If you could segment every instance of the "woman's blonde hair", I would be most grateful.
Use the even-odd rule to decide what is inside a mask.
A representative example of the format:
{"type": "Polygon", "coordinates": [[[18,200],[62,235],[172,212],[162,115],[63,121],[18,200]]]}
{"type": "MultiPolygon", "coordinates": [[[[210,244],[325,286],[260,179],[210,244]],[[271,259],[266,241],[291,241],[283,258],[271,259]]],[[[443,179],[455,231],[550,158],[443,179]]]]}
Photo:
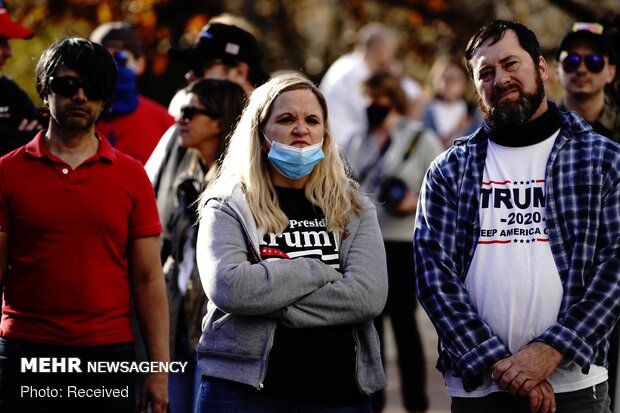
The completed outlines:
{"type": "Polygon", "coordinates": [[[231,194],[234,187],[238,185],[244,193],[258,228],[272,233],[282,233],[288,225],[288,219],[279,206],[278,198],[270,177],[269,162],[264,144],[263,128],[271,113],[274,102],[284,92],[301,89],[310,90],[317,98],[323,112],[325,132],[322,148],[325,156],[314,168],[305,187],[305,195],[311,203],[321,208],[327,218],[328,228],[332,231],[343,230],[347,222],[346,216],[350,211],[359,212],[362,208],[357,197],[356,184],[348,176],[334,140],[331,135],[327,115],[327,105],[324,97],[318,88],[307,78],[297,72],[286,72],[275,77],[252,92],[247,105],[230,139],[219,173],[202,194],[199,205],[203,206],[207,200],[214,197],[225,198],[231,194]]]}

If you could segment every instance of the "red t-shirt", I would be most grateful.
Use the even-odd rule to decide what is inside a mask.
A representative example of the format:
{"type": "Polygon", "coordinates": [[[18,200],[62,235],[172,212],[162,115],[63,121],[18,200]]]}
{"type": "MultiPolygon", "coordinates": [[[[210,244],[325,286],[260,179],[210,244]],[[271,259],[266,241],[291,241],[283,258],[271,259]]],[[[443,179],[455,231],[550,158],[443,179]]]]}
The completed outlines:
{"type": "Polygon", "coordinates": [[[73,170],[46,148],[43,138],[45,131],[41,131],[30,143],[0,158],[0,231],[9,233],[8,270],[4,278],[4,295],[0,336],[59,345],[96,345],[132,341],[127,253],[128,241],[133,238],[156,235],[161,232],[153,189],[140,163],[111,147],[105,137],[100,137],[98,153],[73,170]]]}
{"type": "Polygon", "coordinates": [[[110,119],[103,119],[98,123],[97,128],[103,135],[107,136],[115,148],[128,155],[138,160],[144,165],[148,159],[162,136],[175,121],[173,117],[168,113],[167,108],[143,96],[139,96],[139,102],[135,111],[129,114],[120,116],[110,119]]]}

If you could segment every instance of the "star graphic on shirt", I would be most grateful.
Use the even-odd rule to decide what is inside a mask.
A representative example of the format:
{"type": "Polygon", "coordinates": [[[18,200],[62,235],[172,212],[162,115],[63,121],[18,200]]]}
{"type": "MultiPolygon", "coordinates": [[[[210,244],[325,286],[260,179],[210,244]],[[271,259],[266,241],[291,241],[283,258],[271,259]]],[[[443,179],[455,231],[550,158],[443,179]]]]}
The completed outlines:
{"type": "Polygon", "coordinates": [[[269,258],[273,258],[290,259],[290,258],[286,253],[279,249],[266,246],[263,246],[260,251],[260,255],[262,259],[269,258]]]}

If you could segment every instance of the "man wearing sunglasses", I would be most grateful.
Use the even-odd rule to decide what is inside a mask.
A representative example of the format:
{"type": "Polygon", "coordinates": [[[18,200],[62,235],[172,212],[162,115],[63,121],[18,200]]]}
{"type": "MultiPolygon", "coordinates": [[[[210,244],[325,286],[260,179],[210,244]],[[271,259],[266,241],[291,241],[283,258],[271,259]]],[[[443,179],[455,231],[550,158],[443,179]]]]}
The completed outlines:
{"type": "MultiPolygon", "coordinates": [[[[570,110],[578,112],[597,132],[615,141],[620,143],[620,110],[606,94],[605,88],[613,82],[617,68],[617,62],[611,42],[605,32],[604,27],[596,23],[575,23],[572,28],[563,38],[557,51],[559,79],[565,91],[565,95],[559,107],[563,110],[570,110]]],[[[612,407],[615,403],[619,350],[619,331],[617,326],[612,332],[608,359],[609,363],[609,391],[612,407]]]]}
{"type": "Polygon", "coordinates": [[[617,64],[612,45],[602,25],[595,23],[575,23],[572,29],[562,39],[556,54],[558,61],[558,76],[565,93],[559,109],[578,112],[593,128],[597,132],[615,141],[620,143],[620,108],[612,104],[611,100],[606,97],[605,88],[613,82],[616,74],[617,64]]]}
{"type": "MultiPolygon", "coordinates": [[[[135,369],[115,372],[90,367],[89,362],[131,366],[135,360],[130,315],[132,298],[150,359],[159,366],[168,362],[168,316],[166,295],[159,255],[159,235],[161,230],[151,185],[140,163],[111,146],[105,137],[95,132],[95,124],[112,98],[117,72],[113,59],[103,46],[80,38],[69,38],[55,42],[43,52],[36,68],[36,89],[49,112],[49,124],[30,143],[0,158],[0,282],[5,289],[0,328],[0,412],[84,411],[133,412],[135,408],[133,384],[135,369]],[[24,369],[24,359],[30,363],[24,369]]],[[[165,413],[167,401],[167,372],[151,369],[140,394],[140,410],[145,411],[149,403],[153,412],[165,413]]]]}

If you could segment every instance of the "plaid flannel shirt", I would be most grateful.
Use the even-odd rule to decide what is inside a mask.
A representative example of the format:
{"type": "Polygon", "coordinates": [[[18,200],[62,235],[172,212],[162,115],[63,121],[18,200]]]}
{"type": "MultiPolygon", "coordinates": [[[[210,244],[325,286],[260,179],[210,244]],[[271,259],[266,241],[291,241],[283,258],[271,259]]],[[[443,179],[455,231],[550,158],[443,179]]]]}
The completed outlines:
{"type": "MultiPolygon", "coordinates": [[[[586,374],[591,364],[606,366],[609,335],[620,314],[620,173],[620,145],[600,136],[577,114],[561,112],[562,126],[546,165],[546,209],[551,251],[561,278],[564,292],[557,321],[532,341],[541,341],[559,350],[567,360],[575,361],[586,374]]],[[[436,368],[443,372],[449,368],[456,377],[462,377],[467,392],[481,384],[481,376],[496,361],[510,354],[507,345],[501,341],[479,315],[463,284],[479,237],[479,198],[488,141],[482,127],[473,134],[457,141],[455,145],[438,157],[428,170],[420,195],[414,238],[415,275],[417,279],[418,297],[437,330],[440,341],[440,357],[436,368]]]]}

